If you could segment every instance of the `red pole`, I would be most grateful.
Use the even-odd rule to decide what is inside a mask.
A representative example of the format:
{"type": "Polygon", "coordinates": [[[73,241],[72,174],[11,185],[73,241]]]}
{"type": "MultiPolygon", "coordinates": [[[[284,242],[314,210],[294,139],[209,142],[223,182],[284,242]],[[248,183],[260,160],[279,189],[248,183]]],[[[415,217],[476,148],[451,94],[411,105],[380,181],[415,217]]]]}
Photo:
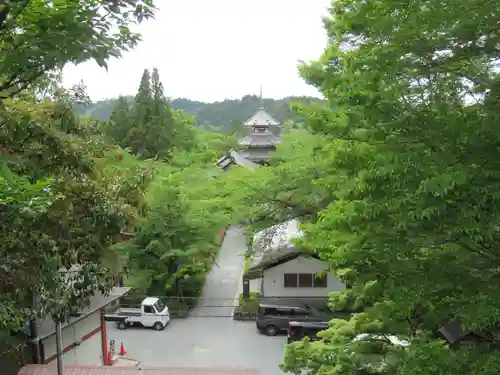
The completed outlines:
{"type": "Polygon", "coordinates": [[[109,356],[108,352],[107,339],[107,329],[106,322],[104,318],[105,313],[103,308],[100,311],[101,338],[102,340],[102,346],[103,364],[106,366],[111,366],[111,364],[108,357],[109,356]]]}

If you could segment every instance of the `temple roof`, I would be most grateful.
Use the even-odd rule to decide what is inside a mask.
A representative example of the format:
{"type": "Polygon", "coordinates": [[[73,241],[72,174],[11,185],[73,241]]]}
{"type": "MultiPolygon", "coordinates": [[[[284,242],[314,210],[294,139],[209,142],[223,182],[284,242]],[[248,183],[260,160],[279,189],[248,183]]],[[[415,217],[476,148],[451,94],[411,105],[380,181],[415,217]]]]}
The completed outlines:
{"type": "Polygon", "coordinates": [[[237,165],[245,168],[252,169],[258,167],[258,165],[249,160],[239,153],[233,150],[231,150],[227,153],[217,161],[217,166],[219,166],[222,170],[226,171],[230,167],[233,165],[237,165]]]}
{"type": "Polygon", "coordinates": [[[273,146],[281,142],[281,137],[270,132],[268,133],[252,133],[238,141],[239,145],[243,146],[254,147],[266,147],[273,146]]]}
{"type": "Polygon", "coordinates": [[[277,120],[273,118],[270,114],[265,111],[263,107],[261,107],[252,117],[245,122],[244,123],[245,126],[279,126],[280,124],[277,120]]]}

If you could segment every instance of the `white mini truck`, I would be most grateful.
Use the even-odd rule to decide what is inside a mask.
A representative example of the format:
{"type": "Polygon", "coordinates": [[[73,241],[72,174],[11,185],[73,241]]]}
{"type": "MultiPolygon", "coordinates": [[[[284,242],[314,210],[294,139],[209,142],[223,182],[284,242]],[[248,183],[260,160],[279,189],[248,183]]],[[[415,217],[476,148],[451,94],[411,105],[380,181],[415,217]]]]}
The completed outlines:
{"type": "Polygon", "coordinates": [[[140,325],[149,328],[153,328],[158,331],[163,330],[170,321],[170,316],[168,308],[158,297],[146,297],[142,302],[140,308],[120,308],[114,313],[105,314],[105,320],[107,321],[116,322],[117,327],[120,329],[125,329],[128,327],[135,325],[140,325]]]}

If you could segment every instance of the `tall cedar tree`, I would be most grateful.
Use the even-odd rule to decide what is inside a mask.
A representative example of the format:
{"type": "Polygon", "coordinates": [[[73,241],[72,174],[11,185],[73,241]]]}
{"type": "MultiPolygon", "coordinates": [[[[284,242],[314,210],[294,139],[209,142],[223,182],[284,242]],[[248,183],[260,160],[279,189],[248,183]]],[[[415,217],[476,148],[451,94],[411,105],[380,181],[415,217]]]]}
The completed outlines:
{"type": "Polygon", "coordinates": [[[161,152],[160,156],[169,156],[176,145],[176,131],[177,125],[174,119],[171,106],[166,97],[165,97],[163,85],[160,80],[158,69],[154,68],[151,77],[151,83],[153,103],[153,120],[150,126],[151,136],[151,141],[155,143],[157,150],[161,152]]]}
{"type": "Polygon", "coordinates": [[[145,69],[141,78],[139,88],[134,100],[131,116],[130,127],[126,137],[126,146],[130,147],[131,151],[135,154],[139,154],[146,157],[152,157],[156,156],[153,152],[153,150],[148,150],[147,143],[147,127],[152,118],[152,96],[150,82],[150,73],[148,69],[145,69]]]}
{"type": "Polygon", "coordinates": [[[155,158],[164,159],[169,157],[176,145],[176,141],[183,132],[178,130],[187,124],[177,124],[170,105],[164,94],[164,91],[157,68],[150,74],[149,69],[144,69],[140,84],[131,109],[125,98],[120,98],[113,111],[111,126],[108,134],[123,147],[128,147],[132,152],[145,158],[155,158]]]}

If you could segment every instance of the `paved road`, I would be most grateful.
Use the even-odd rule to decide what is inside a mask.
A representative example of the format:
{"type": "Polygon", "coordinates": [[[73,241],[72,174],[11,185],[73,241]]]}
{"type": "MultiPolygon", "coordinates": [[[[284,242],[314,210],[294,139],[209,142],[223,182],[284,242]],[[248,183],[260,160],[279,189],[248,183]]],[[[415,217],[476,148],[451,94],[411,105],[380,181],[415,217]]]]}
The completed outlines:
{"type": "Polygon", "coordinates": [[[108,340],[114,339],[117,343],[117,348],[123,342],[127,351],[127,356],[140,361],[142,366],[219,367],[236,367],[259,368],[262,375],[283,375],[278,366],[282,359],[286,340],[284,336],[268,337],[257,333],[254,322],[235,322],[231,317],[235,300],[241,287],[241,279],[243,268],[243,261],[241,255],[246,249],[246,239],[240,227],[234,226],[228,230],[217,261],[208,277],[203,293],[203,298],[187,319],[174,320],[161,332],[140,328],[130,328],[124,331],[118,331],[112,323],[108,324],[108,340]]]}
{"type": "Polygon", "coordinates": [[[237,302],[243,271],[244,258],[243,255],[246,249],[246,238],[241,227],[237,226],[231,226],[227,232],[216,262],[213,266],[212,271],[208,274],[202,295],[197,307],[191,312],[191,316],[196,317],[211,316],[226,317],[230,317],[237,302]]]}

